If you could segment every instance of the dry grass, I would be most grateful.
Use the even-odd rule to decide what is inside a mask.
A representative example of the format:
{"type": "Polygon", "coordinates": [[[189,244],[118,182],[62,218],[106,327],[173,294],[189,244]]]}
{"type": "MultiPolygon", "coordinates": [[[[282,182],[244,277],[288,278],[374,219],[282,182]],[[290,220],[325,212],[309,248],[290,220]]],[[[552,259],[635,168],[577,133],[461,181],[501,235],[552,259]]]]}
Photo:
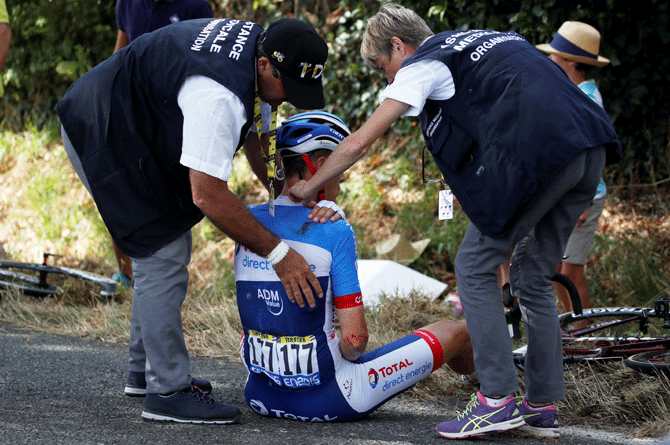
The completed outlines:
{"type": "Polygon", "coordinates": [[[595,420],[614,425],[636,425],[634,437],[653,436],[660,433],[667,433],[670,416],[670,380],[667,375],[645,375],[629,369],[621,362],[604,364],[588,364],[571,367],[566,374],[566,391],[568,396],[563,403],[565,407],[564,412],[569,414],[573,422],[581,424],[595,420]]]}
{"type": "MultiPolygon", "coordinates": [[[[622,362],[606,364],[571,365],[566,371],[566,399],[559,403],[562,424],[590,426],[606,424],[612,426],[625,427],[634,437],[654,437],[667,432],[670,419],[668,400],[670,381],[666,376],[650,376],[638,373],[625,367],[622,362]]],[[[128,339],[131,308],[131,302],[126,299],[90,304],[74,304],[65,300],[30,298],[13,292],[1,291],[0,322],[50,333],[92,337],[125,344],[128,339]]],[[[190,293],[183,308],[183,325],[188,348],[194,354],[223,358],[239,363],[239,341],[242,330],[235,301],[210,291],[200,293],[196,290],[190,293]]],[[[411,299],[388,298],[375,310],[369,310],[366,315],[371,339],[369,350],[397,339],[431,322],[447,318],[457,318],[445,304],[415,294],[411,299]]],[[[443,367],[402,395],[405,399],[449,403],[455,398],[465,401],[478,387],[462,381],[461,377],[443,367]]],[[[523,387],[523,376],[519,375],[519,383],[523,387]]]]}
{"type": "Polygon", "coordinates": [[[38,299],[21,295],[14,291],[0,291],[0,321],[11,325],[50,333],[92,337],[114,342],[126,343],[129,335],[130,313],[130,303],[120,303],[115,301],[105,302],[98,301],[94,304],[82,305],[74,304],[66,298],[60,301],[53,298],[38,299]]]}

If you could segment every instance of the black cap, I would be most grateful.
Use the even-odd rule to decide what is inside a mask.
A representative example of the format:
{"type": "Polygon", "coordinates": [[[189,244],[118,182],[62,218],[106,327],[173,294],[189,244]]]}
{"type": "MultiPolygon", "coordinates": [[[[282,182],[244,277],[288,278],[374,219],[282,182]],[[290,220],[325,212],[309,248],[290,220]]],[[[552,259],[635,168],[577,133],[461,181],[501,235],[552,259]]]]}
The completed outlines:
{"type": "Polygon", "coordinates": [[[288,102],[300,109],[317,109],[324,108],[325,102],[321,79],[328,54],[328,48],[326,43],[311,25],[298,19],[288,19],[284,18],[271,23],[267,29],[261,42],[263,50],[273,65],[280,73],[282,83],[288,102]]]}

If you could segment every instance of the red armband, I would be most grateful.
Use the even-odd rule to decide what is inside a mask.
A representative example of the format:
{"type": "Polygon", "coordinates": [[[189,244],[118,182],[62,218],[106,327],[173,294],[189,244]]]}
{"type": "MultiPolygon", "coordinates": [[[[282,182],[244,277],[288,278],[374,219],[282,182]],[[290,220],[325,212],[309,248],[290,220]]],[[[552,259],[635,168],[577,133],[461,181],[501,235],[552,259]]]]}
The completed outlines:
{"type": "Polygon", "coordinates": [[[346,295],[342,296],[334,297],[333,301],[336,309],[346,309],[355,307],[363,305],[362,295],[360,292],[354,294],[346,295]]]}

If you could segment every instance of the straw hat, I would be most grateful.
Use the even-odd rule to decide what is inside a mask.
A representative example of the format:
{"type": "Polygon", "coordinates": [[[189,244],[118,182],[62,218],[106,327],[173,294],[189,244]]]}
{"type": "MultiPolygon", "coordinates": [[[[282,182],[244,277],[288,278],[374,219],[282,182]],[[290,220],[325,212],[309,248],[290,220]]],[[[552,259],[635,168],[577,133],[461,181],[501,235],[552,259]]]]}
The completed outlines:
{"type": "Polygon", "coordinates": [[[414,242],[410,242],[400,234],[395,234],[376,244],[375,248],[379,258],[391,260],[404,265],[410,264],[420,256],[431,241],[430,239],[426,239],[414,242]]]}
{"type": "Polygon", "coordinates": [[[590,65],[601,66],[608,64],[610,60],[598,55],[601,37],[600,33],[593,27],[585,23],[572,21],[566,21],[561,26],[550,44],[544,44],[536,45],[537,48],[546,53],[551,54],[555,54],[566,59],[575,61],[590,65]]]}

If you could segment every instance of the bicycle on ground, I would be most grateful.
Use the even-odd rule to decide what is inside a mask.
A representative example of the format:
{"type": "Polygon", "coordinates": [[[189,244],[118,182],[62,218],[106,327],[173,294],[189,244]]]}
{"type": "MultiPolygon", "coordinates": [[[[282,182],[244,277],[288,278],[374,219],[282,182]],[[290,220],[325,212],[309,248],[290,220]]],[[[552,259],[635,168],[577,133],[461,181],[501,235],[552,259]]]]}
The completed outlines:
{"type": "Polygon", "coordinates": [[[31,263],[0,260],[0,289],[15,290],[29,296],[41,298],[46,297],[62,297],[70,288],[81,288],[104,299],[111,299],[118,293],[117,284],[114,280],[86,271],[71,268],[52,265],[48,264],[49,258],[58,256],[48,253],[44,253],[42,263],[31,263]]]}
{"type": "MultiPolygon", "coordinates": [[[[565,287],[568,291],[575,311],[559,315],[559,322],[562,332],[563,353],[564,365],[586,361],[600,361],[623,360],[626,366],[645,373],[663,372],[670,376],[670,298],[665,297],[655,300],[653,308],[613,307],[582,309],[577,290],[567,277],[557,273],[552,279],[565,287]]],[[[517,303],[513,303],[513,297],[510,293],[504,301],[509,310],[505,312],[515,343],[514,356],[515,363],[520,370],[524,370],[527,346],[524,338],[521,311],[517,303]]]]}

